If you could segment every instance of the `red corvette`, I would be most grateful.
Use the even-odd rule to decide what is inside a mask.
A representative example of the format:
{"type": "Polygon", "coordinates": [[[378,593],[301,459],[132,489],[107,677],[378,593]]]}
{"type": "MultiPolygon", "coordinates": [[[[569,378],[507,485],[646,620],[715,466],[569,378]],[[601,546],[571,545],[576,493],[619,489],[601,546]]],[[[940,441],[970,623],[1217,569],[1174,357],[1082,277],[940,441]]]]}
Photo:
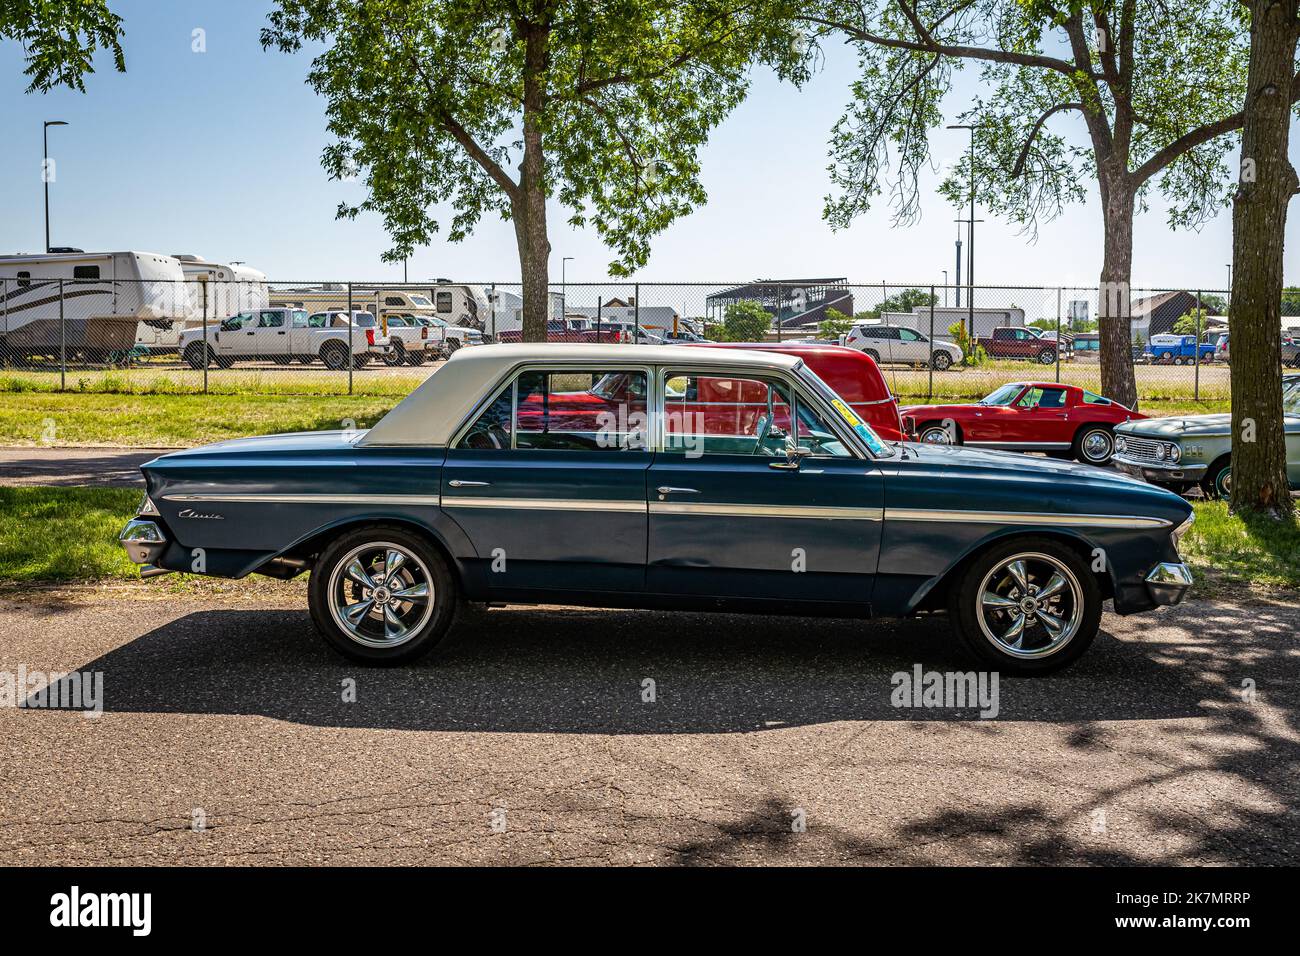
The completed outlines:
{"type": "Polygon", "coordinates": [[[1115,402],[1075,386],[1056,383],[1019,383],[1004,384],[975,404],[910,406],[900,409],[905,429],[923,443],[960,444],[1017,451],[1040,451],[1074,458],[1088,464],[1105,464],[1114,451],[1113,426],[1147,417],[1115,402]]]}

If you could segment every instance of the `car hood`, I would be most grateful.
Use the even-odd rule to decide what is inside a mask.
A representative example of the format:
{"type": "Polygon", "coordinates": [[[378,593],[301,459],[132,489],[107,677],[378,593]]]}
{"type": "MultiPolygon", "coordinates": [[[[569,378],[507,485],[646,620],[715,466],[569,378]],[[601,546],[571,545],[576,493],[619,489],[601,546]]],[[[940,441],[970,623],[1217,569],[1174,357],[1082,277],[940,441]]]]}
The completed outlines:
{"type": "Polygon", "coordinates": [[[1229,435],[1231,426],[1231,414],[1211,414],[1210,415],[1161,417],[1125,423],[1116,427],[1117,434],[1135,435],[1141,437],[1171,439],[1182,436],[1197,435],[1203,436],[1214,435],[1229,435]]]}
{"type": "Polygon", "coordinates": [[[286,433],[233,439],[168,453],[146,463],[146,467],[156,464],[196,464],[206,459],[235,455],[254,457],[335,452],[348,448],[366,434],[366,430],[344,430],[286,433]]]}
{"type": "Polygon", "coordinates": [[[1134,485],[1148,487],[1145,482],[1113,470],[1057,459],[1036,457],[1017,452],[978,449],[970,447],[909,442],[903,443],[905,454],[926,463],[932,463],[942,468],[984,473],[1002,473],[1051,481],[1074,479],[1088,483],[1129,487],[1134,485]]]}

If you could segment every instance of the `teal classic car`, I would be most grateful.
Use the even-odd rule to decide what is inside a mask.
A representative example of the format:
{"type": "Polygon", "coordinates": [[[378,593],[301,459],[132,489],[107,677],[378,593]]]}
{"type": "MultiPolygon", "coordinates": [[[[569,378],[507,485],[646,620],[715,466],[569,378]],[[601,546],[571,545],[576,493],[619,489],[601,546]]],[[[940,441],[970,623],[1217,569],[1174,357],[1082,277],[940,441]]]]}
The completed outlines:
{"type": "Polygon", "coordinates": [[[1098,468],[986,450],[884,441],[798,357],[769,350],[556,343],[490,346],[460,351],[370,430],[291,434],[236,440],[166,455],[143,465],[147,495],[120,539],[146,575],[186,570],[233,578],[258,573],[287,578],[309,570],[310,613],[328,644],[353,659],[378,665],[406,662],[438,645],[465,602],[575,605],[867,617],[946,612],[961,643],[987,667],[1035,675],[1065,666],[1082,654],[1098,631],[1104,600],[1123,615],[1179,602],[1192,581],[1176,547],[1192,518],[1189,504],[1168,491],[1098,468]]]}
{"type": "MultiPolygon", "coordinates": [[[[1116,427],[1113,463],[1121,471],[1181,493],[1196,485],[1209,498],[1228,498],[1231,486],[1231,414],[1217,414],[1183,417],[1175,416],[1130,422],[1116,427]]],[[[1283,377],[1284,428],[1286,436],[1288,481],[1293,491],[1300,490],[1300,375],[1291,374],[1283,377]]]]}

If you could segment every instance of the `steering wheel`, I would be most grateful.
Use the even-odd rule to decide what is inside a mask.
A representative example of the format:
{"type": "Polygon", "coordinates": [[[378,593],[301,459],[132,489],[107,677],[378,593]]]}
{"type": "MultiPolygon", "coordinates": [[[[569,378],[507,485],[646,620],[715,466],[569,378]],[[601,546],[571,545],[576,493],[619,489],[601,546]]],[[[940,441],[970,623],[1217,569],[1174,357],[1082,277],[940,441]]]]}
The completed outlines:
{"type": "Polygon", "coordinates": [[[503,426],[496,422],[489,422],[486,429],[473,432],[467,439],[467,444],[471,447],[477,449],[493,449],[500,450],[510,448],[510,436],[503,426]]]}

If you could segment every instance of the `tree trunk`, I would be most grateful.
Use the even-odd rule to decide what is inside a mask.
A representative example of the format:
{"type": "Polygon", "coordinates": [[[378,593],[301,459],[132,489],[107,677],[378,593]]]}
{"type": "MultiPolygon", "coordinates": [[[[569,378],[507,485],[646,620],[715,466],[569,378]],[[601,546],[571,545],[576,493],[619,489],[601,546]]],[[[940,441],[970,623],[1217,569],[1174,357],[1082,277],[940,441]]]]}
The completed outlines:
{"type": "Polygon", "coordinates": [[[1242,142],[1242,166],[1233,209],[1233,282],[1231,306],[1232,510],[1264,512],[1276,516],[1293,511],[1287,482],[1284,425],[1281,397],[1281,310],[1284,232],[1289,200],[1297,190],[1297,176],[1288,158],[1291,83],[1297,39],[1297,0],[1251,0],[1251,45],[1242,142]]]}
{"type": "Polygon", "coordinates": [[[1137,394],[1132,357],[1131,302],[1131,277],[1133,240],[1134,194],[1128,182],[1121,176],[1111,183],[1100,178],[1104,220],[1104,251],[1099,292],[1098,313],[1102,395],[1131,408],[1137,408],[1137,394]]]}
{"type": "Polygon", "coordinates": [[[512,205],[512,217],[516,232],[522,282],[523,316],[521,340],[527,342],[546,342],[549,313],[549,261],[550,245],[547,233],[545,174],[545,159],[541,126],[541,114],[544,102],[549,27],[531,25],[526,29],[525,48],[523,122],[523,149],[518,194],[512,205]]]}

